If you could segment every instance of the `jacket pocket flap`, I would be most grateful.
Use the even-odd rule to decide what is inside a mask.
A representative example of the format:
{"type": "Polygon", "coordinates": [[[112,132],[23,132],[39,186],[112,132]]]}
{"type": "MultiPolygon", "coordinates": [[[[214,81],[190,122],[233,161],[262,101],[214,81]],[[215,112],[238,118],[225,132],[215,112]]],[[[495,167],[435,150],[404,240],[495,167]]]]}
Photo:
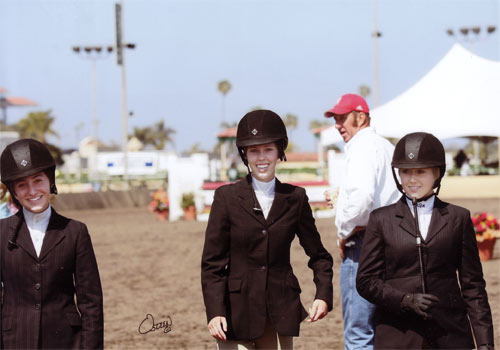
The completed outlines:
{"type": "Polygon", "coordinates": [[[68,313],[65,313],[66,318],[71,326],[80,326],[82,325],[82,321],[80,315],[77,315],[79,314],[71,312],[71,313],[66,312],[68,313]]]}
{"type": "Polygon", "coordinates": [[[228,291],[231,292],[237,292],[241,290],[242,280],[240,279],[232,279],[228,280],[228,291]]]}

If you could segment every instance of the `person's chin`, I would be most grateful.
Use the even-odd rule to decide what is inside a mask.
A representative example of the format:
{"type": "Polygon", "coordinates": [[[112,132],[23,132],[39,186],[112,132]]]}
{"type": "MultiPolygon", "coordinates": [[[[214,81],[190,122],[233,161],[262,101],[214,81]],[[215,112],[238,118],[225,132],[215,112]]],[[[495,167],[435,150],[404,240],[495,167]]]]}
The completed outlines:
{"type": "Polygon", "coordinates": [[[31,212],[36,214],[42,212],[41,208],[39,207],[33,207],[29,208],[24,208],[31,212]]]}
{"type": "Polygon", "coordinates": [[[27,207],[24,208],[31,212],[36,214],[44,211],[48,208],[48,204],[47,206],[41,205],[36,205],[27,207]]]}
{"type": "Polygon", "coordinates": [[[263,182],[268,182],[272,180],[273,176],[269,175],[271,174],[263,173],[258,173],[258,171],[255,175],[255,178],[260,181],[263,182]]]}
{"type": "Polygon", "coordinates": [[[423,194],[417,193],[410,193],[412,192],[408,193],[408,194],[410,198],[420,199],[425,196],[421,195],[423,194]]]}

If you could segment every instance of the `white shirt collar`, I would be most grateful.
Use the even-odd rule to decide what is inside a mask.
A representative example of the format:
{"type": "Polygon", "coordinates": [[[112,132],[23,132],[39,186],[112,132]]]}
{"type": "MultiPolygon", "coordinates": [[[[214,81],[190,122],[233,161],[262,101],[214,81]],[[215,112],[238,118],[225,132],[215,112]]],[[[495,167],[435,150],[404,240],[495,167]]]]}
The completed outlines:
{"type": "MultiPolygon", "coordinates": [[[[418,202],[417,207],[418,212],[424,214],[431,213],[434,207],[435,197],[435,195],[431,196],[431,197],[424,201],[418,202]]],[[[413,205],[411,200],[406,196],[405,197],[406,201],[412,213],[413,213],[413,205]]]]}
{"type": "Polygon", "coordinates": [[[30,227],[40,227],[47,226],[50,219],[51,213],[51,206],[49,205],[47,209],[44,211],[40,213],[34,213],[27,210],[23,207],[23,212],[25,220],[29,228],[30,227]]]}
{"type": "Polygon", "coordinates": [[[356,141],[356,140],[362,137],[363,137],[364,134],[371,133],[375,133],[375,129],[373,127],[369,126],[359,130],[348,142],[347,141],[344,147],[346,151],[347,152],[352,145],[354,140],[355,143],[356,141]]]}
{"type": "Polygon", "coordinates": [[[265,194],[270,195],[274,194],[275,191],[275,187],[276,179],[275,176],[271,181],[267,182],[262,182],[258,180],[254,177],[252,177],[252,185],[255,192],[260,192],[265,194]]]}

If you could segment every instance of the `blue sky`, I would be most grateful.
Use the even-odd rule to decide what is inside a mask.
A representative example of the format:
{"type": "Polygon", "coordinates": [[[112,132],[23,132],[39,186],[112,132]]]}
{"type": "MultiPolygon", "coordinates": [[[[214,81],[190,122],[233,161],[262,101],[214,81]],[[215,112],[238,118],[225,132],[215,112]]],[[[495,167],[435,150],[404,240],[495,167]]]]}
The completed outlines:
{"type": "MultiPolygon", "coordinates": [[[[308,128],[310,120],[323,118],[323,112],[332,106],[340,95],[347,92],[356,92],[362,83],[373,88],[373,0],[175,0],[124,0],[124,39],[138,46],[126,52],[128,107],[135,115],[129,122],[129,132],[136,126],[146,126],[161,120],[176,131],[174,138],[177,151],[186,150],[196,143],[210,150],[216,143],[216,135],[220,130],[222,97],[216,83],[226,78],[233,87],[226,97],[225,120],[234,123],[255,106],[272,109],[282,116],[291,112],[299,117],[299,127],[290,133],[291,140],[303,151],[314,151],[314,139],[308,128]]],[[[52,141],[65,148],[75,147],[77,139],[76,126],[83,123],[78,136],[92,135],[91,61],[71,50],[73,45],[111,45],[115,43],[114,0],[79,1],[73,0],[0,0],[0,86],[8,90],[8,96],[23,96],[39,103],[37,108],[9,108],[8,121],[15,122],[33,110],[52,109],[60,137],[52,141]]],[[[488,36],[483,32],[487,25],[500,26],[500,5],[498,0],[377,0],[377,20],[382,36],[379,42],[379,91],[381,104],[390,101],[416,82],[441,59],[457,39],[480,56],[500,61],[500,30],[488,36]],[[483,31],[472,43],[464,41],[463,36],[449,37],[445,30],[480,25],[483,31]]],[[[114,54],[97,60],[99,136],[104,142],[121,144],[121,73],[114,54]]],[[[373,94],[367,100],[374,107],[373,94]]]]}

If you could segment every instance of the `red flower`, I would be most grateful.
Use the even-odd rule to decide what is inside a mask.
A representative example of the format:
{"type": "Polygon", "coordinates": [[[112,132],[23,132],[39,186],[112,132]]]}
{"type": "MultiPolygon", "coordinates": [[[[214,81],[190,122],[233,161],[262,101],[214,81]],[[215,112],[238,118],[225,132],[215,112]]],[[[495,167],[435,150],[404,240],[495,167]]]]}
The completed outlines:
{"type": "Polygon", "coordinates": [[[473,224],[476,234],[481,235],[489,230],[498,230],[499,228],[499,224],[497,219],[492,215],[485,212],[481,212],[483,213],[476,213],[475,215],[471,216],[471,220],[473,224]]]}

